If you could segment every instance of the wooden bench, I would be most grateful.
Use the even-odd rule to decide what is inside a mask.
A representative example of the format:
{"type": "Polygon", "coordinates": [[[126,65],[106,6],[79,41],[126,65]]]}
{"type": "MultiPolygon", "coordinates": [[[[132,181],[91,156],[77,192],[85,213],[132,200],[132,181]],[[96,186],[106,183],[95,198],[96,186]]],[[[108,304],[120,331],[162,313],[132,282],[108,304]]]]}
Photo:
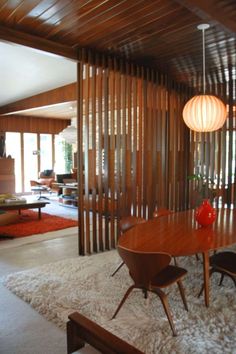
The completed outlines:
{"type": "Polygon", "coordinates": [[[69,320],[67,323],[67,353],[70,354],[83,347],[87,343],[98,350],[102,353],[107,354],[145,354],[120,338],[114,335],[94,322],[85,317],[77,312],[75,312],[68,316],[69,320]]]}

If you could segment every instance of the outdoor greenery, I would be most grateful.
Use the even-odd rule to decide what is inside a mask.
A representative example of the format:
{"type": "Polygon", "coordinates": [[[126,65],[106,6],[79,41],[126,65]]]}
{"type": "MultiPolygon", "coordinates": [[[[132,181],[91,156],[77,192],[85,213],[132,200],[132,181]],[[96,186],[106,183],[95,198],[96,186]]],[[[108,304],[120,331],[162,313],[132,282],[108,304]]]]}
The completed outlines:
{"type": "Polygon", "coordinates": [[[68,143],[65,141],[62,142],[63,146],[63,150],[65,163],[65,173],[70,173],[73,166],[72,157],[72,145],[68,143]]]}
{"type": "Polygon", "coordinates": [[[209,177],[205,175],[201,174],[194,174],[189,176],[188,175],[188,180],[193,181],[194,185],[193,189],[195,196],[195,200],[196,206],[201,204],[204,199],[209,199],[212,203],[216,195],[216,187],[214,181],[209,177]]]}

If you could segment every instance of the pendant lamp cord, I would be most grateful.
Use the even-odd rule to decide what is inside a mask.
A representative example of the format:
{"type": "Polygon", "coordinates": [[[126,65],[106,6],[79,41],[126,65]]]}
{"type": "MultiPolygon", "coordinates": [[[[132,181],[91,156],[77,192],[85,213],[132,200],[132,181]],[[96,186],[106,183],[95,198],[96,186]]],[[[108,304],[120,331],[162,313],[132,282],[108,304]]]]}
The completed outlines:
{"type": "Polygon", "coordinates": [[[206,86],[205,70],[205,29],[202,29],[202,41],[203,57],[203,94],[205,94],[206,86]]]}

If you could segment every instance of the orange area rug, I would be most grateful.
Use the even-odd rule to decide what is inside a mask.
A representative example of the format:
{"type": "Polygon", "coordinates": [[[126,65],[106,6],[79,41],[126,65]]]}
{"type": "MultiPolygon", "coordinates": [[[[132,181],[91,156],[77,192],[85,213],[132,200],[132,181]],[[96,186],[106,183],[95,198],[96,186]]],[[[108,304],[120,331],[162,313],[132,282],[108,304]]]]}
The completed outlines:
{"type": "Polygon", "coordinates": [[[24,212],[23,210],[18,223],[11,224],[4,226],[0,226],[0,236],[11,236],[15,238],[19,237],[23,237],[30,236],[36,234],[40,234],[45,233],[50,231],[54,231],[76,226],[79,224],[76,220],[68,219],[61,217],[56,216],[45,213],[41,213],[41,220],[38,219],[38,213],[31,210],[25,210],[24,212]]]}

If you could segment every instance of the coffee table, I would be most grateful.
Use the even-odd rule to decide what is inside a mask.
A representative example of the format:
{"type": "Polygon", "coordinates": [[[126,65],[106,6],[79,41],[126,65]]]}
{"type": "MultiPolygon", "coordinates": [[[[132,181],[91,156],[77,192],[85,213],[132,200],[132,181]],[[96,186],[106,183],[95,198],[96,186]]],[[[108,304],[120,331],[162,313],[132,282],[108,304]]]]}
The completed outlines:
{"type": "Polygon", "coordinates": [[[8,210],[18,210],[18,213],[21,214],[21,210],[28,209],[38,209],[38,219],[41,219],[41,208],[45,207],[47,205],[45,204],[50,204],[49,202],[45,201],[31,201],[33,202],[17,203],[8,203],[10,204],[5,203],[0,205],[0,209],[3,210],[7,211],[8,210]]]}

